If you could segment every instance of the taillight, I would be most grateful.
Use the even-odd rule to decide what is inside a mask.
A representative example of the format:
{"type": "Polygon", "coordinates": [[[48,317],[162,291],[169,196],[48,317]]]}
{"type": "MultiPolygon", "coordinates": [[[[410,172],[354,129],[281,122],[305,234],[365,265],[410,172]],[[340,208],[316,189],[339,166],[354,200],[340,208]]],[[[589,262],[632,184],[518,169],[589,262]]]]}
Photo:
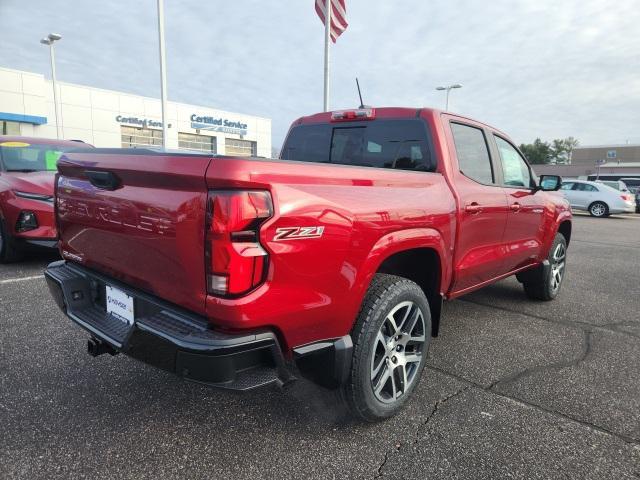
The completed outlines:
{"type": "Polygon", "coordinates": [[[333,122],[345,121],[366,120],[375,120],[375,109],[371,108],[364,108],[362,109],[335,111],[332,113],[331,120],[333,122]]]}
{"type": "Polygon", "coordinates": [[[625,201],[630,201],[632,197],[628,195],[621,195],[621,198],[625,201]]]}
{"type": "Polygon", "coordinates": [[[206,241],[206,269],[208,293],[221,296],[234,296],[246,293],[262,283],[266,274],[268,265],[268,255],[259,242],[259,228],[273,213],[271,197],[268,191],[210,191],[208,198],[208,219],[206,241]]]}

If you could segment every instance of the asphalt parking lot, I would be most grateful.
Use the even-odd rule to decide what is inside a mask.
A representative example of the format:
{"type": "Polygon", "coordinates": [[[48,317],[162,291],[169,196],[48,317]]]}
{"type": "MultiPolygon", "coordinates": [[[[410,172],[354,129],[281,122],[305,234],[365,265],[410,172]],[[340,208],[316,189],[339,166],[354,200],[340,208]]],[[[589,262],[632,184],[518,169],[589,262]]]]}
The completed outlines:
{"type": "Polygon", "coordinates": [[[85,352],[87,335],[62,315],[50,298],[40,271],[52,257],[44,256],[19,264],[0,267],[0,477],[5,478],[323,478],[568,478],[615,479],[640,478],[640,216],[595,219],[577,215],[569,255],[567,276],[558,300],[548,303],[529,302],[515,279],[506,280],[446,305],[440,337],[432,342],[429,361],[417,393],[402,414],[386,422],[372,425],[345,421],[326,395],[302,381],[284,392],[271,389],[244,394],[225,393],[183,381],[123,356],[90,358],[85,352]]]}

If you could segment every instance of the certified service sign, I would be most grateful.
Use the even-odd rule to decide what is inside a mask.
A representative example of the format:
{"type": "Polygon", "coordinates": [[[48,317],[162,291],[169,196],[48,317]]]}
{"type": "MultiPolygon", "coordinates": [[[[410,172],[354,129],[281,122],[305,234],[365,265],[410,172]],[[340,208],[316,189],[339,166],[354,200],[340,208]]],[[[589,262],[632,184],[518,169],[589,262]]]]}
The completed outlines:
{"type": "Polygon", "coordinates": [[[247,124],[235,121],[231,121],[225,118],[218,118],[207,116],[197,116],[196,114],[192,114],[190,118],[191,122],[191,129],[203,130],[234,134],[245,136],[247,133],[247,124]]]}

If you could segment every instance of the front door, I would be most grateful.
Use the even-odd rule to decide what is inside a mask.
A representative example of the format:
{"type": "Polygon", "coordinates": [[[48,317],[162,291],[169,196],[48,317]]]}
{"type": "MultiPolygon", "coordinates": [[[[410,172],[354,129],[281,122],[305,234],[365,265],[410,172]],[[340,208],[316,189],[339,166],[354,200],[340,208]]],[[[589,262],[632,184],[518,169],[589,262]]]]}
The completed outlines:
{"type": "Polygon", "coordinates": [[[577,207],[576,203],[575,192],[573,189],[575,182],[572,182],[563,182],[560,191],[572,207],[577,207]]]}
{"type": "MultiPolygon", "coordinates": [[[[503,270],[507,272],[526,266],[539,260],[544,239],[544,232],[543,223],[545,219],[545,208],[552,208],[545,205],[545,192],[535,190],[535,182],[529,166],[521,154],[509,141],[498,135],[493,134],[493,140],[497,155],[500,159],[501,181],[509,206],[505,234],[503,239],[505,251],[503,270]]],[[[553,211],[549,211],[549,218],[553,218],[553,211]]]]}
{"type": "Polygon", "coordinates": [[[586,210],[596,199],[597,188],[587,183],[575,182],[570,193],[572,201],[571,202],[573,206],[579,209],[586,210]]]}

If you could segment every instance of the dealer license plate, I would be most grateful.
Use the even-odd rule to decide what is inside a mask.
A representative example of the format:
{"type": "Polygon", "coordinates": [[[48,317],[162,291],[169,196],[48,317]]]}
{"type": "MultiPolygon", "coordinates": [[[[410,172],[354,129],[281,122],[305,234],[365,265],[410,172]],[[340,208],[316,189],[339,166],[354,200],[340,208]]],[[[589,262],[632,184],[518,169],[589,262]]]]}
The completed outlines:
{"type": "Polygon", "coordinates": [[[122,291],[116,288],[106,285],[106,308],[107,312],[113,315],[117,318],[131,325],[134,323],[134,299],[122,291]]]}

